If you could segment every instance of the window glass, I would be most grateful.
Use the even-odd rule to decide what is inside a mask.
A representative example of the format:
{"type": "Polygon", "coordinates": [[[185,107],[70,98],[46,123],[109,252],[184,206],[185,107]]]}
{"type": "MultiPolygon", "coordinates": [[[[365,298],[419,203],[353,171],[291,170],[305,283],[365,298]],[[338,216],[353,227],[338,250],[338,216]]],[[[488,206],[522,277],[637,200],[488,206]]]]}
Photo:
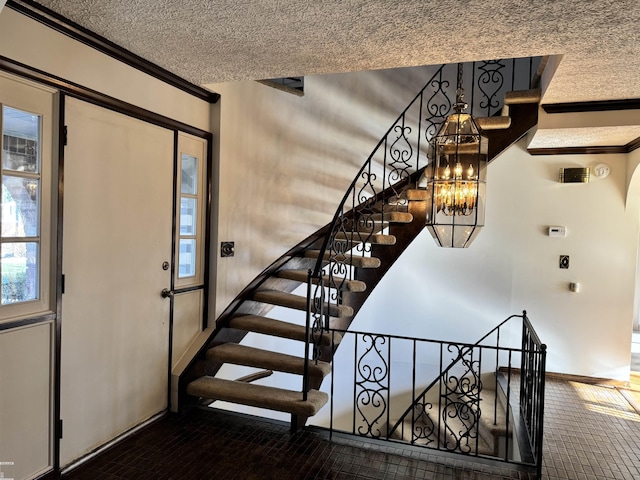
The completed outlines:
{"type": "Polygon", "coordinates": [[[39,173],[40,169],[39,162],[39,145],[40,117],[36,115],[9,107],[3,105],[3,140],[2,163],[3,169],[32,173],[39,173]]]}
{"type": "Polygon", "coordinates": [[[0,265],[2,273],[2,293],[1,304],[3,305],[34,300],[38,298],[38,260],[39,256],[38,251],[38,243],[34,242],[18,242],[14,243],[2,243],[0,265]]]}
{"type": "Polygon", "coordinates": [[[39,203],[38,199],[39,187],[39,179],[35,178],[28,178],[13,176],[6,174],[2,176],[2,237],[35,237],[38,235],[39,213],[39,203]]]}
{"type": "Polygon", "coordinates": [[[5,305],[35,300],[39,298],[40,242],[40,195],[41,189],[40,166],[40,138],[41,118],[36,115],[3,105],[2,110],[2,204],[0,222],[1,226],[0,267],[2,286],[1,304],[5,305]]]}
{"type": "Polygon", "coordinates": [[[196,264],[196,243],[195,239],[180,239],[179,250],[179,268],[178,277],[182,278],[195,276],[196,264]]]}
{"type": "Polygon", "coordinates": [[[182,154],[181,183],[181,192],[185,194],[198,195],[198,159],[192,155],[182,154]]]}
{"type": "Polygon", "coordinates": [[[181,197],[180,216],[180,235],[196,235],[197,207],[197,199],[189,197],[181,197]]]}

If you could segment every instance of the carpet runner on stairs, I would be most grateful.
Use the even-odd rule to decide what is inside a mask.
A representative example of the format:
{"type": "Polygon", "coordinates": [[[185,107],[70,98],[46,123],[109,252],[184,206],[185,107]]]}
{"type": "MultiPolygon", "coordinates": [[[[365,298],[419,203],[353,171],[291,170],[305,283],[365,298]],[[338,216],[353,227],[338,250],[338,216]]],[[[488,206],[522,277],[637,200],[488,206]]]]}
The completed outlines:
{"type": "MultiPolygon", "coordinates": [[[[232,328],[280,337],[303,342],[306,341],[306,327],[304,326],[265,317],[253,315],[241,315],[233,317],[228,324],[232,328]]],[[[332,341],[336,344],[340,343],[342,336],[338,333],[331,334],[324,332],[321,334],[315,334],[315,340],[319,345],[326,346],[330,346],[332,341]]]]}
{"type": "MultiPolygon", "coordinates": [[[[307,306],[307,301],[306,297],[274,290],[257,291],[253,298],[257,301],[287,308],[304,311],[306,312],[307,306]]],[[[348,317],[353,316],[354,312],[350,306],[332,304],[326,303],[325,310],[333,317],[348,317]]]]}
{"type": "Polygon", "coordinates": [[[294,414],[303,417],[314,416],[327,402],[329,397],[326,393],[315,390],[310,390],[306,402],[301,392],[272,387],[205,376],[190,383],[187,387],[187,393],[192,396],[204,398],[211,400],[219,400],[294,414]]]}
{"type": "MultiPolygon", "coordinates": [[[[210,349],[207,353],[207,360],[218,361],[222,363],[228,363],[258,368],[268,370],[273,370],[302,375],[304,371],[305,365],[304,358],[294,356],[260,349],[233,343],[226,343],[210,349]]],[[[309,376],[318,378],[320,380],[330,373],[330,364],[326,362],[319,361],[315,362],[308,362],[309,376]]]]}

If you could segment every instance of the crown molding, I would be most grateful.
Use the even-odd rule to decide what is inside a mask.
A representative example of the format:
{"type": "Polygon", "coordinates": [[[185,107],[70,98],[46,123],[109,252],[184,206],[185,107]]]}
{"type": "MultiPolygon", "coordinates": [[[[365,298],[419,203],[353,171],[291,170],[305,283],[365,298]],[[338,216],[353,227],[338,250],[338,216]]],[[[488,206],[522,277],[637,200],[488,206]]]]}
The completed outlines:
{"type": "Polygon", "coordinates": [[[574,113],[591,112],[604,111],[627,110],[640,109],[640,99],[621,99],[619,100],[609,100],[582,102],[575,102],[544,104],[540,106],[547,114],[566,113],[574,113]]]}
{"type": "Polygon", "coordinates": [[[581,146],[565,147],[537,148],[528,148],[527,150],[530,155],[570,155],[589,154],[593,155],[598,154],[626,154],[640,148],[640,136],[625,145],[611,146],[597,146],[579,147],[581,146]]]}
{"type": "Polygon", "coordinates": [[[5,6],[37,21],[51,28],[136,69],[202,100],[212,103],[216,103],[221,95],[194,84],[163,68],[127,50],[113,42],[101,36],[49,9],[31,0],[8,0],[5,6]]]}

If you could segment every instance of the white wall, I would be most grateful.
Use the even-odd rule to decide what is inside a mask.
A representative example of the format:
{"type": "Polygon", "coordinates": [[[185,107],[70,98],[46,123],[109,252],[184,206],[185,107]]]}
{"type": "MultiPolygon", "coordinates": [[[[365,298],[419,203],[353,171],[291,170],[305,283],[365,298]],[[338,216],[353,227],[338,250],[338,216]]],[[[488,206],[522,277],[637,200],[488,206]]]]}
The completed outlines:
{"type": "MultiPolygon", "coordinates": [[[[630,216],[640,217],[640,167],[640,149],[637,149],[627,155],[627,187],[626,208],[630,216]]],[[[635,288],[635,298],[633,316],[633,329],[640,332],[640,257],[638,257],[636,269],[635,288]]],[[[637,250],[640,251],[640,237],[637,250]]]]}
{"type": "Polygon", "coordinates": [[[489,165],[486,226],[470,248],[462,250],[437,248],[427,231],[423,232],[388,273],[360,312],[353,327],[440,339],[476,340],[507,316],[526,310],[541,338],[548,346],[548,371],[628,380],[638,227],[638,215],[625,211],[626,155],[574,156],[530,156],[520,143],[489,165]],[[557,180],[559,167],[592,166],[604,162],[611,166],[611,175],[604,179],[593,178],[590,184],[559,184],[557,180]],[[569,232],[567,238],[549,238],[545,230],[552,225],[565,225],[569,232]],[[571,262],[569,270],[558,269],[560,254],[570,254],[571,262]],[[568,282],[581,282],[581,293],[569,292],[568,282]]]}
{"type": "MultiPolygon", "coordinates": [[[[489,166],[486,227],[469,250],[439,249],[425,230],[386,276],[359,315],[353,328],[473,342],[505,318],[526,309],[541,338],[549,347],[548,367],[549,371],[628,379],[639,215],[625,209],[628,158],[624,155],[530,156],[521,145],[513,147],[489,166]],[[611,165],[612,174],[606,179],[593,178],[590,184],[570,185],[557,183],[559,167],[592,166],[603,162],[611,165]],[[567,238],[550,238],[545,234],[549,225],[565,225],[569,232],[567,238]],[[571,255],[571,269],[559,270],[558,261],[561,254],[571,255]],[[568,282],[581,282],[582,292],[570,293],[568,282]]],[[[428,77],[416,68],[393,72],[384,71],[307,77],[303,99],[251,82],[213,86],[222,94],[220,140],[220,240],[236,240],[236,258],[219,259],[217,314],[258,273],[282,253],[329,220],[355,172],[390,123],[428,77]]]]}

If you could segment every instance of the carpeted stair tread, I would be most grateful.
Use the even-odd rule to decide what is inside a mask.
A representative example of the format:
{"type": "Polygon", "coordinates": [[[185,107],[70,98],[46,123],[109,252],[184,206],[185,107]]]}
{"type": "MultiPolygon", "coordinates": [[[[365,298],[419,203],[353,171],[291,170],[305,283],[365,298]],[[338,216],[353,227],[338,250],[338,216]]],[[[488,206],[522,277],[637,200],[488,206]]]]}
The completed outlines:
{"type": "Polygon", "coordinates": [[[510,128],[511,124],[511,117],[507,116],[495,116],[493,117],[476,117],[475,119],[478,126],[481,130],[499,130],[506,129],[510,128]]]}
{"type": "MultiPolygon", "coordinates": [[[[306,341],[306,327],[304,326],[256,315],[240,315],[232,318],[229,322],[229,327],[241,330],[249,331],[299,341],[306,341]]],[[[339,344],[343,336],[336,332],[332,335],[326,331],[321,334],[314,335],[320,339],[320,345],[326,346],[330,345],[333,339],[334,344],[339,344]]]]}
{"type": "Polygon", "coordinates": [[[338,241],[346,242],[348,241],[355,244],[366,243],[382,245],[396,245],[396,237],[392,235],[368,233],[364,232],[363,233],[353,232],[347,232],[345,233],[338,233],[335,238],[338,241]]]}
{"type": "MultiPolygon", "coordinates": [[[[255,301],[303,311],[307,311],[307,298],[297,295],[285,292],[274,290],[263,290],[255,293],[253,297],[255,301]]],[[[329,316],[342,318],[343,317],[350,317],[354,315],[354,311],[351,307],[344,305],[338,305],[331,303],[325,305],[325,309],[329,312],[329,316]]]]}
{"type": "MultiPolygon", "coordinates": [[[[333,277],[333,283],[330,287],[337,286],[339,289],[354,292],[362,292],[366,290],[366,284],[361,281],[344,279],[340,277],[333,277]]],[[[308,271],[304,270],[281,270],[276,273],[278,277],[296,281],[302,283],[306,283],[308,278],[308,271]]],[[[325,286],[329,286],[329,275],[324,275],[325,286]]],[[[313,283],[317,285],[317,279],[313,279],[313,283]]]]}
{"type": "MultiPolygon", "coordinates": [[[[480,404],[481,414],[479,422],[481,435],[482,434],[486,433],[494,437],[505,436],[507,432],[506,419],[506,414],[502,402],[498,399],[497,409],[494,409],[495,391],[486,389],[482,389],[480,404]],[[495,412],[495,422],[494,419],[494,410],[495,412]]],[[[509,425],[509,431],[512,431],[511,425],[509,425]]]]}
{"type": "Polygon", "coordinates": [[[377,222],[381,221],[393,223],[411,223],[413,220],[413,216],[410,212],[390,211],[391,212],[376,213],[368,215],[364,215],[360,218],[377,222]]]}
{"type": "MultiPolygon", "coordinates": [[[[446,426],[441,425],[441,428],[446,436],[448,443],[444,444],[444,448],[449,449],[453,448],[457,442],[456,436],[462,431],[462,432],[466,431],[466,426],[458,417],[447,417],[446,426]],[[456,432],[455,436],[452,432],[456,432]]],[[[497,445],[490,445],[482,435],[477,435],[477,452],[476,449],[476,438],[469,438],[468,445],[465,445],[466,440],[461,440],[463,445],[461,449],[465,452],[469,447],[471,452],[482,455],[493,456],[497,456],[497,445]]]]}
{"type": "Polygon", "coordinates": [[[526,90],[510,91],[505,93],[505,99],[504,101],[505,105],[526,104],[530,104],[539,103],[541,99],[541,89],[532,89],[530,90],[526,90]]]}
{"type": "MultiPolygon", "coordinates": [[[[353,256],[347,253],[342,255],[343,260],[344,258],[344,263],[349,264],[355,267],[362,268],[376,268],[380,267],[381,263],[380,259],[373,257],[365,257],[359,256],[354,254],[353,256]]],[[[308,258],[315,258],[317,259],[320,255],[320,250],[307,250],[304,255],[308,258]]],[[[323,261],[329,261],[331,257],[330,252],[326,251],[323,257],[323,261]]]]}
{"type": "Polygon", "coordinates": [[[303,417],[313,416],[329,401],[326,393],[315,390],[309,390],[307,401],[304,401],[302,392],[287,390],[255,384],[204,376],[190,383],[187,387],[187,393],[193,396],[216,400],[226,401],[255,407],[291,413],[303,417]]]}
{"type": "MultiPolygon", "coordinates": [[[[301,357],[264,350],[234,343],[226,343],[214,347],[208,350],[206,356],[207,360],[246,366],[301,375],[304,373],[305,358],[301,357]]],[[[309,375],[318,378],[323,378],[330,373],[331,368],[329,363],[320,361],[311,361],[308,363],[309,375]]]]}

